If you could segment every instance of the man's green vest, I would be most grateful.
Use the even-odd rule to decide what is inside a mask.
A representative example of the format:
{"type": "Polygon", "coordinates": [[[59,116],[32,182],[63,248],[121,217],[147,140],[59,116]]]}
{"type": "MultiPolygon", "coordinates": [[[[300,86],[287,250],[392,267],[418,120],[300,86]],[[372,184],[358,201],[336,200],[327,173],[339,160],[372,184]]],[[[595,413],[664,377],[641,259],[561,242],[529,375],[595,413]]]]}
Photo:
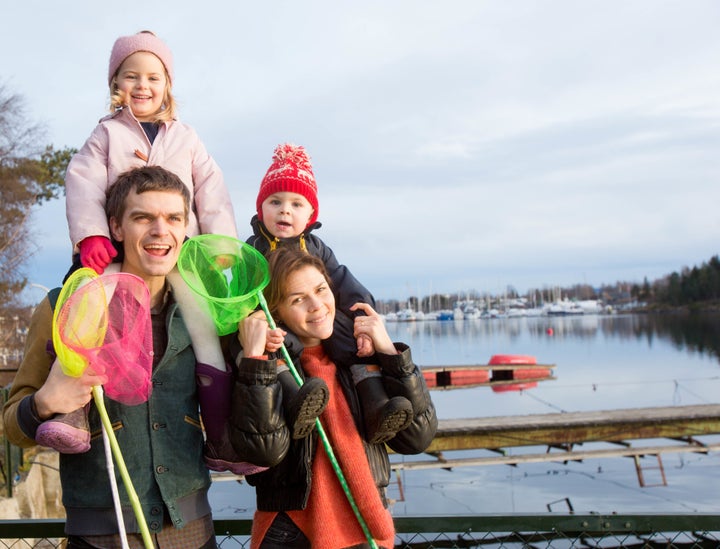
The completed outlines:
{"type": "MultiPolygon", "coordinates": [[[[150,530],[157,531],[162,528],[167,508],[171,522],[177,527],[203,514],[196,507],[206,500],[203,496],[210,485],[209,474],[203,462],[203,434],[199,416],[195,377],[195,357],[187,330],[176,303],[171,303],[167,308],[166,322],[168,341],[166,352],[152,373],[152,391],[148,402],[128,407],[105,397],[105,404],[126,465],[150,530]]],[[[73,520],[86,531],[88,519],[97,514],[98,520],[114,507],[108,475],[99,414],[91,404],[89,414],[92,437],[90,451],[80,454],[61,454],[60,469],[63,492],[63,503],[67,511],[68,533],[72,533],[73,520]]],[[[137,531],[128,496],[116,466],[115,473],[128,531],[137,531]]]]}

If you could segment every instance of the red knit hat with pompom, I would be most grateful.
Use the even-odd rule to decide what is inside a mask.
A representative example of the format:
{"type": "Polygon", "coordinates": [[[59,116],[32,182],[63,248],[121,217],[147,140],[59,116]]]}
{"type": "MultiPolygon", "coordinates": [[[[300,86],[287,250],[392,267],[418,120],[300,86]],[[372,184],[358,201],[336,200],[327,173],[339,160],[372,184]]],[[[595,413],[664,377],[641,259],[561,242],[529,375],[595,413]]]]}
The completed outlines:
{"type": "Polygon", "coordinates": [[[290,143],[284,143],[277,146],[274,152],[272,162],[261,183],[256,202],[257,217],[262,221],[262,204],[267,197],[274,193],[283,192],[290,192],[300,194],[308,200],[314,210],[308,224],[309,226],[317,220],[319,209],[317,193],[317,187],[310,160],[304,148],[290,143]]]}

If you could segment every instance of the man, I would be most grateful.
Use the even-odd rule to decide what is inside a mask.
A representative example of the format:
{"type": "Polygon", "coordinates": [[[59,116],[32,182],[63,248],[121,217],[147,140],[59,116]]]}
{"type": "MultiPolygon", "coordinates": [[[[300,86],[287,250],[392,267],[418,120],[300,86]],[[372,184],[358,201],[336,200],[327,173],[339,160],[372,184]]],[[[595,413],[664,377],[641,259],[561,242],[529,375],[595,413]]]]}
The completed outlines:
{"type": "MultiPolygon", "coordinates": [[[[178,177],[160,167],[141,167],[122,174],[108,192],[106,209],[112,235],[124,250],[121,270],[138,276],[144,280],[150,291],[153,334],[153,391],[147,403],[129,407],[106,398],[106,406],[150,531],[158,548],[216,548],[212,519],[207,495],[210,479],[202,460],[203,438],[199,417],[195,374],[195,357],[185,325],[165,277],[175,266],[185,234],[190,205],[189,191],[178,177]]],[[[91,402],[91,388],[107,380],[88,371],[78,378],[66,376],[54,356],[47,352],[47,342],[51,341],[52,305],[46,298],[36,309],[31,322],[23,361],[14,380],[9,399],[3,410],[5,434],[12,443],[25,447],[33,445],[37,426],[55,414],[71,412],[91,402]]],[[[60,455],[60,471],[69,548],[121,548],[106,465],[102,437],[93,436],[89,452],[60,455]]],[[[120,488],[126,530],[130,532],[140,532],[125,491],[120,488]]],[[[94,436],[101,431],[99,416],[92,403],[89,408],[90,427],[94,436]]],[[[144,547],[140,533],[128,535],[131,548],[144,547]]]]}

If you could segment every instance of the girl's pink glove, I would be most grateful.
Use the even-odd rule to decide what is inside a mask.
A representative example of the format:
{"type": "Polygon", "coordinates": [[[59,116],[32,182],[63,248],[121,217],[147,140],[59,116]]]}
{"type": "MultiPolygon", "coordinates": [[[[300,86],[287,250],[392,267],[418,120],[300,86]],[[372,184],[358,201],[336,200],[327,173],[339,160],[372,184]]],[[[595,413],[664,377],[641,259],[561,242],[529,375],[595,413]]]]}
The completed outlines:
{"type": "Polygon", "coordinates": [[[110,240],[104,236],[91,236],[84,239],[79,243],[80,257],[82,265],[93,269],[99,274],[103,274],[104,270],[111,262],[113,258],[117,255],[117,251],[113,246],[110,240]]]}

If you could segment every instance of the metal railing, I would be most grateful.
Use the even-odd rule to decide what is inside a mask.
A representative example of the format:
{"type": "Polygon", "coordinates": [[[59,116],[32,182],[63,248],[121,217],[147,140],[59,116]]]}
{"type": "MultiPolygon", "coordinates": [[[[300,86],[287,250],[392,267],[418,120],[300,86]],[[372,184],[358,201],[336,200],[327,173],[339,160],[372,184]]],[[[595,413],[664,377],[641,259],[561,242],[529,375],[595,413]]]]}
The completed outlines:
{"type": "MultiPolygon", "coordinates": [[[[463,516],[395,517],[396,535],[395,549],[457,548],[530,549],[557,548],[590,548],[662,549],[720,548],[720,514],[682,514],[582,515],[549,513],[545,514],[463,516]]],[[[0,548],[58,548],[62,546],[64,521],[60,519],[0,521],[0,548]]],[[[250,519],[218,519],[214,521],[218,544],[221,549],[249,548],[250,519]]]]}
{"type": "MultiPolygon", "coordinates": [[[[13,497],[14,478],[18,469],[23,464],[23,451],[18,447],[11,444],[4,435],[4,428],[0,435],[0,485],[3,489],[3,496],[9,498],[13,497]]],[[[0,410],[4,406],[9,394],[9,387],[2,387],[0,390],[0,410]]],[[[0,428],[2,426],[0,420],[0,428]]]]}
{"type": "MultiPolygon", "coordinates": [[[[506,515],[395,517],[396,534],[395,547],[399,549],[452,548],[536,549],[551,548],[660,548],[667,549],[720,548],[720,514],[642,514],[582,515],[551,513],[541,514],[514,514],[506,515]]],[[[0,548],[32,548],[43,549],[63,547],[64,531],[64,519],[18,519],[14,520],[0,520],[0,548]]],[[[214,519],[218,545],[222,549],[233,549],[249,547],[251,519],[214,519]]],[[[2,453],[2,473],[8,497],[12,496],[13,479],[24,457],[20,449],[9,444],[0,433],[2,453]]],[[[0,391],[0,404],[4,403],[7,393],[6,389],[0,391]]]]}

